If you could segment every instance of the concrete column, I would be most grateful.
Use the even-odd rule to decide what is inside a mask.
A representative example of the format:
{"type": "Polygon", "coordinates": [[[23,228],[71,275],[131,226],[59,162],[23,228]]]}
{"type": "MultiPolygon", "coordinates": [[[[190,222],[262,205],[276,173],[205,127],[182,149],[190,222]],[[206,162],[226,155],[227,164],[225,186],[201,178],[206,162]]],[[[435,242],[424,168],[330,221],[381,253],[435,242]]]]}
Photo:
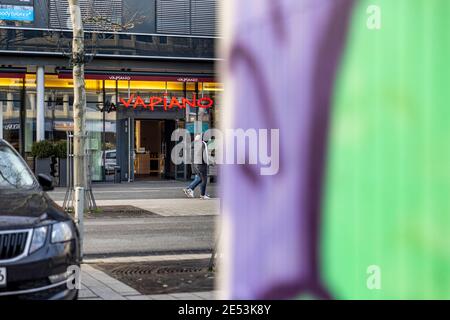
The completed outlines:
{"type": "Polygon", "coordinates": [[[33,119],[35,118],[36,104],[36,95],[33,93],[26,93],[26,104],[27,108],[25,126],[25,152],[27,153],[31,152],[33,141],[33,119]]]}
{"type": "Polygon", "coordinates": [[[70,98],[68,94],[64,94],[63,99],[63,112],[66,117],[69,117],[69,100],[70,98]]]}
{"type": "Polygon", "coordinates": [[[41,141],[45,140],[45,76],[44,67],[38,65],[37,72],[37,79],[36,88],[37,92],[36,101],[36,109],[37,107],[36,114],[36,140],[41,141]]]}
{"type": "Polygon", "coordinates": [[[6,113],[10,118],[14,118],[13,109],[14,104],[13,99],[14,101],[14,97],[13,93],[8,92],[7,95],[7,104],[6,113]]]}
{"type": "Polygon", "coordinates": [[[101,93],[97,95],[97,100],[99,104],[98,103],[98,107],[103,107],[105,103],[103,100],[103,94],[101,93]]]}
{"type": "Polygon", "coordinates": [[[29,101],[31,114],[34,114],[36,111],[36,95],[32,93],[28,93],[28,99],[29,101]]]}

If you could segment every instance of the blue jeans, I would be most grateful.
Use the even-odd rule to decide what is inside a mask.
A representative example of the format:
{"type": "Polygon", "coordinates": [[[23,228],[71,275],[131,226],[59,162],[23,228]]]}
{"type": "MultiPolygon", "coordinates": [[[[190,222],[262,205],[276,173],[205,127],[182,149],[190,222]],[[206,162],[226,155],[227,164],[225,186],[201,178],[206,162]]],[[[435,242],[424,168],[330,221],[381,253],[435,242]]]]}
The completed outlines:
{"type": "Polygon", "coordinates": [[[195,188],[201,184],[201,195],[204,196],[206,195],[206,193],[207,179],[206,175],[202,174],[197,174],[192,182],[188,187],[188,189],[195,190],[195,188]]]}

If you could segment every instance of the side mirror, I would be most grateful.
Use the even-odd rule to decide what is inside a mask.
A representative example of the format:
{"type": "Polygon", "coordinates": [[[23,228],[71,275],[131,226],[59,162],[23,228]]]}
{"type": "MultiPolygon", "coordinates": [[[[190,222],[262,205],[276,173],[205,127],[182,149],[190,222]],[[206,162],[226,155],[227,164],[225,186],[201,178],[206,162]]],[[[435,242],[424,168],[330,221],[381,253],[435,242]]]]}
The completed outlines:
{"type": "Polygon", "coordinates": [[[52,178],[44,174],[39,174],[38,177],[38,181],[44,191],[50,191],[54,190],[53,182],[52,178]]]}

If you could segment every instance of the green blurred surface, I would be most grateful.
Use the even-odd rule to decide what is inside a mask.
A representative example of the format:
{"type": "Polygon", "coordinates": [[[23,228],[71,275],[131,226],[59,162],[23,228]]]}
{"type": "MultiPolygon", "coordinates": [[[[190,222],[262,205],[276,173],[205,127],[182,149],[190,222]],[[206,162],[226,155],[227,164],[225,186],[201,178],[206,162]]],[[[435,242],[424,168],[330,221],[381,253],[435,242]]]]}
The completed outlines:
{"type": "Polygon", "coordinates": [[[322,249],[323,272],[326,283],[337,299],[450,299],[450,45],[450,0],[364,0],[357,3],[352,20],[346,52],[336,84],[328,165],[322,249]],[[371,4],[378,4],[382,11],[382,30],[369,30],[366,26],[367,16],[366,9],[371,4]],[[371,264],[381,267],[382,290],[369,290],[366,285],[367,269],[371,264]]]}

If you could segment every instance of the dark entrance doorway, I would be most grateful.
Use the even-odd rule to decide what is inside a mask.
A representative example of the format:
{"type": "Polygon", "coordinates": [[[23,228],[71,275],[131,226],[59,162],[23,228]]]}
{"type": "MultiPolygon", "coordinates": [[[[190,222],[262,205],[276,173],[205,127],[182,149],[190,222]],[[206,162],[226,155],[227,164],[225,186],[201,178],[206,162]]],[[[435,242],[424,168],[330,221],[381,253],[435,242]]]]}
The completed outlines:
{"type": "Polygon", "coordinates": [[[176,126],[175,120],[159,120],[137,119],[134,122],[134,143],[135,147],[134,168],[134,176],[135,180],[161,179],[175,179],[175,167],[171,160],[171,153],[175,143],[171,141],[171,136],[176,126]]]}

